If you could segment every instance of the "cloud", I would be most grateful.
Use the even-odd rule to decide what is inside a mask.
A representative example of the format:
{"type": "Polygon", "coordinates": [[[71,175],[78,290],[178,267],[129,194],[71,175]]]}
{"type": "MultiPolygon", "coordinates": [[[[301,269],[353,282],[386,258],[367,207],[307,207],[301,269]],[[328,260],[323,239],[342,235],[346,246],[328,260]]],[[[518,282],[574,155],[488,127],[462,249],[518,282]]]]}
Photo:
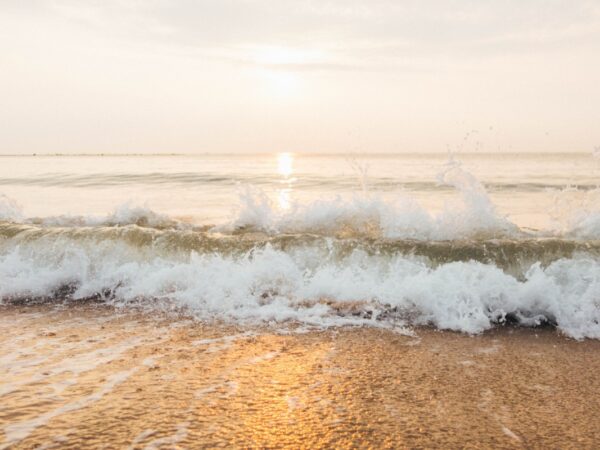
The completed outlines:
{"type": "Polygon", "coordinates": [[[21,13],[44,15],[49,19],[70,24],[112,39],[185,51],[202,56],[259,65],[242,49],[253,46],[284,46],[293,50],[317,48],[328,54],[328,60],[310,61],[296,64],[298,69],[333,70],[353,70],[363,66],[378,67],[401,66],[431,58],[452,56],[465,59],[488,58],[500,54],[540,51],[555,51],[568,46],[600,46],[600,7],[593,1],[542,0],[485,2],[474,0],[418,0],[390,1],[386,0],[358,1],[326,0],[299,1],[235,0],[205,1],[133,0],[80,1],[72,0],[38,0],[18,8],[21,13]]]}

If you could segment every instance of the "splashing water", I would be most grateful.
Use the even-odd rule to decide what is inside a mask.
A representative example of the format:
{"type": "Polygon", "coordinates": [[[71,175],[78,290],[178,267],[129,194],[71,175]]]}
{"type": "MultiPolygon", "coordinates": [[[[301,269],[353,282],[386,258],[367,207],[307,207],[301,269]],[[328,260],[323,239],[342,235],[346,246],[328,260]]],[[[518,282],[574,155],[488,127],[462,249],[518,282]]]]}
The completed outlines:
{"type": "MultiPolygon", "coordinates": [[[[497,207],[505,188],[490,191],[458,161],[450,159],[416,190],[386,191],[385,167],[366,181],[366,164],[360,165],[361,189],[357,192],[345,190],[345,177],[329,181],[319,177],[319,186],[333,186],[331,195],[314,195],[293,184],[317,175],[289,174],[296,166],[289,162],[283,175],[286,188],[297,194],[284,209],[272,199],[282,180],[265,181],[265,175],[255,175],[256,186],[238,183],[238,206],[227,220],[212,222],[154,211],[127,201],[105,215],[58,214],[29,218],[14,200],[0,196],[0,299],[1,303],[96,300],[117,305],[182,311],[201,320],[219,319],[238,322],[262,323],[293,321],[316,327],[355,324],[389,327],[430,324],[440,328],[476,333],[508,321],[528,326],[552,323],[568,336],[600,338],[600,244],[599,190],[577,186],[548,193],[529,180],[518,188],[554,197],[553,227],[535,230],[521,228],[497,207]],[[444,199],[436,208],[429,207],[431,193],[444,199]]],[[[171,203],[193,204],[182,190],[171,191],[171,203]]],[[[193,198],[203,203],[225,198],[208,191],[193,198]]],[[[512,186],[499,178],[494,186],[512,186]]],[[[514,187],[505,191],[514,196],[514,187]]]]}

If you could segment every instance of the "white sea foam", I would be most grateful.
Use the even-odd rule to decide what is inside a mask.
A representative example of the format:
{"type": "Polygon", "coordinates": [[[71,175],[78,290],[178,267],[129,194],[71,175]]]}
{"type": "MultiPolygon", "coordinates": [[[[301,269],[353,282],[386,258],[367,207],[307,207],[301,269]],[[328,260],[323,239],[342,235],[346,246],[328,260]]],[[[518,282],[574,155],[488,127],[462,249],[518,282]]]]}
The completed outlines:
{"type": "Polygon", "coordinates": [[[169,228],[178,227],[182,225],[179,221],[164,214],[155,212],[147,205],[137,205],[129,201],[119,205],[111,212],[105,216],[97,215],[80,216],[72,215],[66,215],[46,217],[41,220],[41,224],[52,226],[112,226],[137,225],[154,228],[169,228]]]}
{"type": "MultiPolygon", "coordinates": [[[[440,211],[432,211],[425,207],[408,191],[400,191],[392,198],[384,198],[378,193],[369,191],[365,172],[361,172],[361,189],[350,197],[335,196],[304,202],[290,200],[289,207],[281,208],[265,191],[249,185],[239,186],[239,203],[232,212],[231,219],[225,223],[211,224],[216,232],[262,231],[270,234],[291,233],[345,234],[378,236],[395,239],[441,240],[508,237],[562,236],[577,239],[600,239],[600,189],[582,190],[569,186],[556,192],[554,206],[547,217],[554,223],[552,227],[534,232],[521,230],[504,215],[499,212],[481,183],[457,161],[451,159],[438,171],[437,180],[439,185],[453,188],[457,195],[446,203],[440,211]]],[[[0,193],[0,221],[34,223],[46,226],[76,227],[81,226],[114,226],[137,225],[145,227],[166,229],[189,229],[193,225],[152,209],[147,204],[139,205],[130,201],[120,204],[106,215],[61,215],[29,219],[17,202],[0,193]]],[[[203,226],[210,224],[198,223],[203,226]]]]}
{"type": "Polygon", "coordinates": [[[341,258],[325,257],[319,248],[309,247],[286,251],[277,250],[268,246],[239,256],[191,253],[188,258],[138,257],[126,252],[123,244],[114,244],[114,251],[76,243],[60,248],[53,246],[39,247],[36,242],[22,245],[0,256],[0,299],[43,297],[66,285],[74,286],[73,299],[82,299],[102,293],[109,302],[124,305],[134,303],[160,308],[165,302],[184,308],[200,319],[221,319],[256,323],[294,321],[319,326],[362,324],[378,326],[406,321],[411,324],[433,324],[439,328],[478,333],[490,328],[510,314],[526,325],[535,325],[545,320],[553,321],[568,336],[600,338],[600,261],[584,256],[555,261],[545,268],[538,263],[531,266],[522,279],[515,278],[494,265],[475,262],[454,262],[435,266],[420,258],[398,255],[373,255],[356,250],[341,258]]]}
{"type": "MultiPolygon", "coordinates": [[[[53,297],[60,288],[71,287],[58,293],[77,299],[99,296],[110,302],[127,305],[133,303],[159,307],[168,304],[184,308],[201,319],[215,318],[256,323],[294,320],[307,325],[326,326],[349,324],[432,324],[440,328],[479,333],[510,316],[529,326],[550,320],[569,336],[600,338],[600,263],[592,253],[569,254],[564,258],[534,263],[516,278],[492,262],[437,262],[401,254],[355,251],[335,255],[321,244],[281,249],[259,246],[246,253],[196,253],[176,248],[169,254],[152,245],[140,246],[116,238],[86,239],[73,235],[23,232],[23,238],[13,236],[14,229],[0,239],[0,300],[53,297]]],[[[534,233],[525,234],[498,212],[480,182],[453,160],[440,171],[438,183],[457,189],[458,197],[439,212],[430,212],[409,195],[399,195],[395,201],[387,201],[365,190],[350,199],[337,198],[292,204],[288,210],[276,208],[266,193],[252,188],[241,190],[241,205],[228,223],[217,226],[214,231],[239,233],[241,228],[270,234],[289,233],[349,234],[401,239],[438,240],[536,237],[534,233]]],[[[157,228],[182,228],[182,223],[148,208],[125,204],[106,216],[45,218],[42,226],[119,226],[131,224],[157,228]]],[[[599,191],[589,191],[579,205],[564,202],[569,208],[561,213],[560,227],[539,232],[538,236],[559,235],[579,239],[600,238],[600,208],[596,208],[599,191]]],[[[0,220],[32,223],[13,200],[0,196],[0,220]]]]}
{"type": "Polygon", "coordinates": [[[307,204],[293,203],[289,209],[278,209],[265,192],[245,186],[240,192],[240,203],[229,223],[216,227],[217,231],[230,231],[245,228],[272,233],[287,233],[308,232],[331,233],[342,231],[351,231],[355,233],[374,233],[389,238],[434,239],[453,239],[480,236],[493,237],[518,235],[518,228],[507,219],[499,214],[479,181],[455,162],[449,162],[437,177],[440,184],[454,187],[460,194],[458,201],[450,203],[439,214],[433,214],[408,195],[398,195],[395,201],[385,201],[380,197],[365,190],[348,200],[338,196],[327,200],[318,200],[307,204]]]}
{"type": "Polygon", "coordinates": [[[548,213],[553,226],[546,229],[524,231],[499,212],[481,182],[457,161],[451,158],[441,169],[437,176],[438,185],[453,188],[457,195],[438,212],[427,209],[406,191],[398,192],[393,199],[384,199],[378,192],[369,192],[365,169],[359,169],[361,190],[349,198],[340,196],[319,199],[305,203],[291,201],[288,208],[280,208],[264,191],[251,186],[242,186],[239,191],[239,203],[233,211],[231,221],[216,226],[214,230],[229,232],[244,229],[255,230],[270,233],[313,233],[333,234],[343,232],[354,234],[365,234],[397,239],[440,240],[509,237],[564,237],[576,239],[600,239],[600,187],[593,189],[580,189],[569,185],[557,191],[554,200],[554,206],[548,213]]]}
{"type": "Polygon", "coordinates": [[[22,221],[24,217],[21,206],[14,200],[6,196],[7,195],[0,194],[0,221],[8,221],[15,222],[22,221]]]}

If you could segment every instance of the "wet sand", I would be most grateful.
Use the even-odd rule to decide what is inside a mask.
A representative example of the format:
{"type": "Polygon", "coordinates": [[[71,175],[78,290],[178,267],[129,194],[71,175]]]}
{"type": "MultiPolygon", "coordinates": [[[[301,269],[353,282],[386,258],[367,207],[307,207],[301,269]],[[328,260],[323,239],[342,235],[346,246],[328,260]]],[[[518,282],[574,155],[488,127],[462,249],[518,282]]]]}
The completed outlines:
{"type": "Polygon", "coordinates": [[[431,448],[598,448],[600,433],[600,341],[573,341],[550,329],[503,328],[477,336],[417,328],[413,337],[377,329],[349,328],[301,333],[210,324],[90,305],[74,307],[0,307],[0,448],[229,448],[431,448]]]}

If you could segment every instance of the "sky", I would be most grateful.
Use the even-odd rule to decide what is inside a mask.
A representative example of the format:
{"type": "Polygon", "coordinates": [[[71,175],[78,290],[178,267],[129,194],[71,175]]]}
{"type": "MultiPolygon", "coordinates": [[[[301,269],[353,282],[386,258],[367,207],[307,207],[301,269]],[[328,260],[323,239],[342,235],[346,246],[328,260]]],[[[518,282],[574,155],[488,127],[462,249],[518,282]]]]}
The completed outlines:
{"type": "Polygon", "coordinates": [[[356,153],[468,151],[547,152],[590,152],[600,144],[600,0],[372,0],[368,1],[216,0],[0,0],[0,154],[63,153],[139,153],[348,152],[356,153]]]}

